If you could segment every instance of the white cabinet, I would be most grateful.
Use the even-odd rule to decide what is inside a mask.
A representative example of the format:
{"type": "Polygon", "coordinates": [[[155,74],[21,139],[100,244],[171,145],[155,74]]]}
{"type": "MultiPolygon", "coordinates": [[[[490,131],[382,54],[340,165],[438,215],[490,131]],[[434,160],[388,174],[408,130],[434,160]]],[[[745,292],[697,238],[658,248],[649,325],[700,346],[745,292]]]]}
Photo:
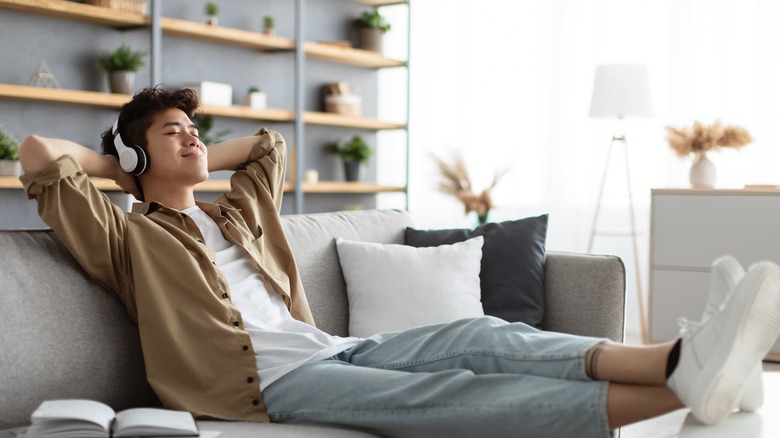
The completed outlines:
{"type": "MultiPolygon", "coordinates": [[[[727,254],[734,256],[746,267],[757,261],[770,260],[780,263],[780,189],[753,189],[733,190],[711,189],[653,189],[652,193],[651,210],[649,328],[651,341],[655,342],[673,339],[678,333],[678,317],[699,320],[707,299],[710,267],[714,259],[727,254]]],[[[780,341],[773,348],[768,358],[780,361],[780,341]]]]}

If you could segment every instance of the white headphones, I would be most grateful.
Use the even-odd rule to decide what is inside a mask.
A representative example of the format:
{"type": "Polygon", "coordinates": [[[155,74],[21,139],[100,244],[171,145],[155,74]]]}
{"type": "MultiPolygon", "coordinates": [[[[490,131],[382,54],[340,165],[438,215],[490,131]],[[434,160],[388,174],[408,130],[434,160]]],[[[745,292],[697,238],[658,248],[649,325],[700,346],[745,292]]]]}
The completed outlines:
{"type": "Polygon", "coordinates": [[[148,161],[146,153],[140,146],[134,145],[126,146],[119,133],[118,126],[118,118],[114,124],[112,129],[112,133],[114,140],[114,144],[118,155],[120,166],[125,172],[135,175],[141,175],[147,169],[148,161]]]}

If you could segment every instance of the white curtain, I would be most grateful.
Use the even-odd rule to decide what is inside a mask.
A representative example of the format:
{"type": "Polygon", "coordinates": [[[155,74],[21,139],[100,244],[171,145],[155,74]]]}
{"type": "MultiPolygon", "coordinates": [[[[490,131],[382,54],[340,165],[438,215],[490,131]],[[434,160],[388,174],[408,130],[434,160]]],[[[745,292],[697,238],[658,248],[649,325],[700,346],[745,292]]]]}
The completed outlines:
{"type": "MultiPolygon", "coordinates": [[[[464,227],[474,225],[475,217],[465,216],[459,201],[436,190],[439,175],[430,154],[450,160],[455,153],[463,154],[476,189],[489,185],[496,169],[511,168],[492,193],[496,206],[490,218],[496,222],[549,212],[548,250],[585,252],[587,248],[598,190],[610,138],[617,133],[626,134],[640,243],[640,278],[647,299],[648,240],[651,187],[686,187],[690,158],[677,158],[666,143],[664,125],[687,126],[697,120],[708,123],[716,120],[741,125],[751,132],[755,141],[740,151],[727,150],[710,155],[717,167],[719,187],[741,187],[745,184],[780,184],[777,122],[780,118],[780,2],[766,0],[413,0],[411,7],[411,142],[409,207],[418,228],[464,227]],[[596,64],[643,63],[648,67],[655,110],[653,118],[616,120],[587,118],[596,64]]],[[[623,155],[613,155],[599,229],[629,229],[623,155]]],[[[621,255],[628,274],[628,331],[631,336],[639,332],[633,255],[629,238],[598,237],[593,252],[621,255]]],[[[392,180],[398,176],[397,162],[392,170],[381,166],[378,177],[392,180]]]]}

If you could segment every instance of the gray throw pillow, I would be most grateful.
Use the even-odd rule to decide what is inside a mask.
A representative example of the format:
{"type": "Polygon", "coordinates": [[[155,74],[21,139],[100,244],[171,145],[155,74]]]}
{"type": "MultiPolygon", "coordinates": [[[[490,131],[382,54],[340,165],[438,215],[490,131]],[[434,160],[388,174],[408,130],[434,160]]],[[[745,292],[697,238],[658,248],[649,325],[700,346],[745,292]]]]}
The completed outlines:
{"type": "Polygon", "coordinates": [[[522,322],[540,328],[544,313],[544,268],[546,252],[545,248],[548,214],[498,223],[488,223],[473,229],[418,230],[406,227],[405,242],[408,246],[425,247],[457,243],[478,236],[484,236],[484,241],[480,277],[482,303],[485,314],[495,316],[510,322],[522,322]]]}

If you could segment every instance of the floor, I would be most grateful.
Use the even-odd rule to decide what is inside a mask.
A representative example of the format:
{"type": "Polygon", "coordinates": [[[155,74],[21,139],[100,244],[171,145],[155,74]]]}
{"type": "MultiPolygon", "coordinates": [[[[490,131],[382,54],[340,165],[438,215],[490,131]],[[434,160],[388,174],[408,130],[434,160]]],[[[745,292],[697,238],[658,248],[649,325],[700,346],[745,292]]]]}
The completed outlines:
{"type": "MultiPolygon", "coordinates": [[[[620,438],[674,438],[681,437],[681,430],[688,416],[688,410],[680,410],[655,419],[642,422],[626,427],[622,428],[620,438]]],[[[731,432],[720,430],[731,425],[724,425],[713,428],[710,430],[700,428],[694,431],[686,431],[685,436],[715,436],[720,432],[727,432],[721,436],[733,436],[731,432]]],[[[764,362],[764,368],[765,372],[780,372],[780,363],[764,362]]],[[[732,421],[732,423],[739,425],[738,421],[732,421]]],[[[736,420],[744,421],[745,417],[736,420]]],[[[739,436],[748,436],[740,433],[739,436]]],[[[760,433],[755,436],[762,436],[760,433]]]]}

